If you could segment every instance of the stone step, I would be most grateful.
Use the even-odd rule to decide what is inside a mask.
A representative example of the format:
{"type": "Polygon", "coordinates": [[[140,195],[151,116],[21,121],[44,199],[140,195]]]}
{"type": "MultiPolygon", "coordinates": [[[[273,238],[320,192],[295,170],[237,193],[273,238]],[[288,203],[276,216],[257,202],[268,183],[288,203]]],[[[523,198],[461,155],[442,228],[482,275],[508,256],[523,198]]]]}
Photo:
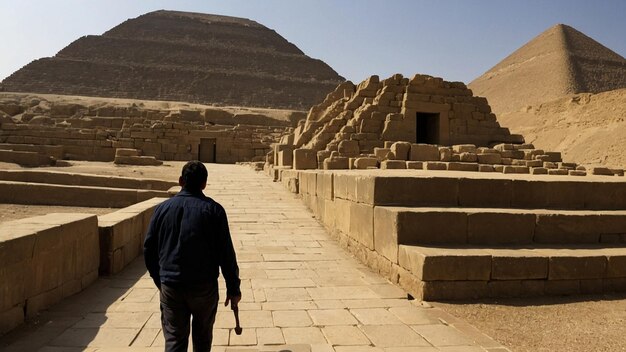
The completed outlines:
{"type": "Polygon", "coordinates": [[[493,245],[548,243],[575,244],[626,243],[626,210],[604,210],[600,211],[582,210],[511,209],[497,208],[483,208],[375,207],[374,214],[374,235],[375,245],[392,244],[468,244],[493,245]]]}
{"type": "Polygon", "coordinates": [[[490,173],[486,175],[469,172],[409,170],[351,170],[349,171],[335,171],[331,174],[317,171],[300,171],[300,183],[309,191],[319,189],[319,183],[323,183],[324,192],[339,198],[366,204],[388,206],[453,206],[487,208],[556,209],[584,210],[626,210],[626,178],[590,175],[585,177],[553,176],[490,173]],[[326,178],[332,178],[332,182],[327,182],[326,178]]]}
{"type": "Polygon", "coordinates": [[[565,246],[521,246],[502,248],[467,246],[445,247],[433,247],[401,245],[399,251],[399,265],[414,278],[413,284],[406,285],[412,280],[402,280],[406,289],[418,298],[425,300],[469,299],[491,297],[531,296],[594,293],[626,291],[626,247],[593,245],[565,246]]]}

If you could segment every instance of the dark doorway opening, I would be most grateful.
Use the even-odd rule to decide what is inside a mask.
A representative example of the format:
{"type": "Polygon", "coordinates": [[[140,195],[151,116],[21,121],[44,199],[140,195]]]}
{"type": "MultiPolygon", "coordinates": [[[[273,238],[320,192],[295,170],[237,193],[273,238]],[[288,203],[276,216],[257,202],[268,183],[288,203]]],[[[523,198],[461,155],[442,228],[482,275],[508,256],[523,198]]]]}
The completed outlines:
{"type": "Polygon", "coordinates": [[[212,163],[216,163],[216,138],[202,138],[200,141],[198,160],[202,162],[212,163]]]}
{"type": "Polygon", "coordinates": [[[433,144],[439,144],[439,127],[440,113],[424,113],[418,112],[416,115],[416,143],[433,144]]]}

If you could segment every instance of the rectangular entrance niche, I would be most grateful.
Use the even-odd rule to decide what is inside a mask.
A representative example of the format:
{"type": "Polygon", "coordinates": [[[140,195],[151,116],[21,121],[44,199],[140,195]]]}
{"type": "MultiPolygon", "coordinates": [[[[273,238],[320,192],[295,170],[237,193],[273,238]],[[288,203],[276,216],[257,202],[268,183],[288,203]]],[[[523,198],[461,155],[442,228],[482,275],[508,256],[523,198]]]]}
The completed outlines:
{"type": "Polygon", "coordinates": [[[433,144],[440,144],[440,113],[428,113],[416,112],[416,143],[433,144]]]}
{"type": "Polygon", "coordinates": [[[216,138],[202,138],[200,141],[198,160],[202,162],[212,163],[216,163],[216,138]]]}

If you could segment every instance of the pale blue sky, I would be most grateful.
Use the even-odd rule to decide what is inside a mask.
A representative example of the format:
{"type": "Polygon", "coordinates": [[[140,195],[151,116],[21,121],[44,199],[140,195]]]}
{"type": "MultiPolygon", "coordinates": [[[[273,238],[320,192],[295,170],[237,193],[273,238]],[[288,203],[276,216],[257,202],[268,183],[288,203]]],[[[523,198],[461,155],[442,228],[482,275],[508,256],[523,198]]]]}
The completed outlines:
{"type": "Polygon", "coordinates": [[[532,38],[557,23],[569,24],[623,56],[626,56],[626,0],[524,0],[377,0],[181,0],[177,1],[157,0],[0,0],[0,80],[36,58],[51,56],[77,38],[89,34],[100,34],[125,20],[154,10],[163,9],[209,13],[249,18],[275,30],[310,56],[324,60],[342,76],[357,82],[372,74],[386,77],[397,72],[405,74],[424,73],[443,77],[447,80],[459,80],[468,83],[532,38]]]}

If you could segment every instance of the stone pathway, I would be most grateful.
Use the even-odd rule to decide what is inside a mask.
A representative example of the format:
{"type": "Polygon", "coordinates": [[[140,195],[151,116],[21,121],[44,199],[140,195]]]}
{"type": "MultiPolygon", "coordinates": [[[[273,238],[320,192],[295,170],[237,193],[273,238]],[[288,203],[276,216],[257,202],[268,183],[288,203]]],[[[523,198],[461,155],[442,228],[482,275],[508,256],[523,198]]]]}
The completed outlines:
{"type": "MultiPolygon", "coordinates": [[[[243,335],[235,336],[233,313],[221,305],[216,319],[213,351],[268,351],[353,352],[508,351],[469,325],[427,304],[408,300],[405,292],[383,279],[343,251],[312,216],[301,201],[265,176],[246,167],[231,165],[210,165],[208,195],[220,202],[227,210],[241,270],[243,299],[239,306],[243,335]]],[[[0,351],[162,351],[164,342],[160,327],[158,293],[139,258],[120,274],[109,278],[101,278],[87,290],[54,306],[28,325],[0,339],[0,351]]],[[[222,301],[226,294],[222,288],[220,295],[222,301]]]]}

